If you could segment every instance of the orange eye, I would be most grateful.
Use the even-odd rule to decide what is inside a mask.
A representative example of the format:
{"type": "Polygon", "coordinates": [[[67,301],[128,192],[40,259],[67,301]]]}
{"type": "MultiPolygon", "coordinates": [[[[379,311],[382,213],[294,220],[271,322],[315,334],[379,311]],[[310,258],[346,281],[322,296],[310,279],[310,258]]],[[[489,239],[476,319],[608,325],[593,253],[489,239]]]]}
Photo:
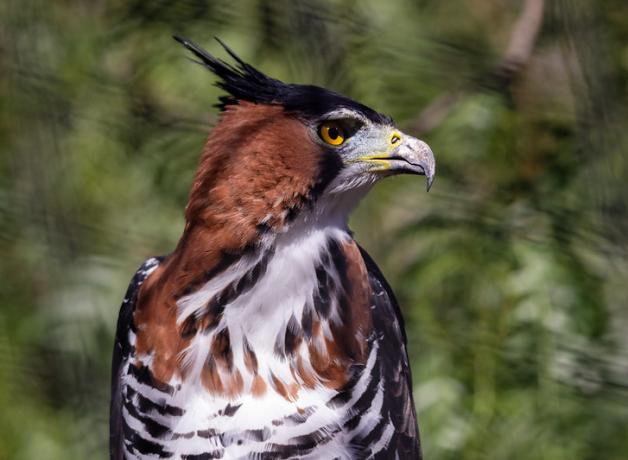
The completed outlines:
{"type": "Polygon", "coordinates": [[[323,141],[330,145],[339,146],[345,142],[345,134],[344,130],[338,123],[330,122],[326,122],[321,125],[319,129],[319,135],[323,141]]]}

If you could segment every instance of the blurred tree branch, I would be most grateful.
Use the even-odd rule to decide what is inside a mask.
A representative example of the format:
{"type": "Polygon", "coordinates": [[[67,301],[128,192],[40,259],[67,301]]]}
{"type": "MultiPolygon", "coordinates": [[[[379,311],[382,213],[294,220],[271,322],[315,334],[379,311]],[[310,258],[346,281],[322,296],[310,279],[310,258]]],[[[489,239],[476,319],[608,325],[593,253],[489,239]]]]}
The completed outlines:
{"type": "Polygon", "coordinates": [[[459,101],[470,93],[480,88],[489,88],[501,92],[506,91],[524,68],[531,56],[542,25],[544,12],[544,0],[524,0],[521,13],[513,26],[509,41],[502,58],[496,67],[473,82],[451,90],[436,98],[413,120],[406,124],[406,129],[415,134],[420,134],[432,130],[440,124],[456,105],[459,101]]]}

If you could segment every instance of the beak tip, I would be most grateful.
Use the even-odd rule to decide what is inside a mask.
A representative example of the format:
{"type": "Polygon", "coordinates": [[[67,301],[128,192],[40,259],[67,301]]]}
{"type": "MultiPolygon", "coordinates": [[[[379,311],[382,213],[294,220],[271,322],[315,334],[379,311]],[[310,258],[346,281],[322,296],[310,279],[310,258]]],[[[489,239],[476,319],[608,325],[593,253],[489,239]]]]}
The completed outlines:
{"type": "Polygon", "coordinates": [[[427,177],[427,181],[426,190],[428,193],[432,187],[434,181],[434,177],[435,176],[431,175],[427,177]]]}
{"type": "Polygon", "coordinates": [[[418,143],[418,151],[419,163],[422,167],[424,173],[426,177],[426,191],[429,192],[432,187],[435,177],[436,170],[435,165],[435,161],[433,153],[430,147],[423,141],[417,139],[418,143]]]}

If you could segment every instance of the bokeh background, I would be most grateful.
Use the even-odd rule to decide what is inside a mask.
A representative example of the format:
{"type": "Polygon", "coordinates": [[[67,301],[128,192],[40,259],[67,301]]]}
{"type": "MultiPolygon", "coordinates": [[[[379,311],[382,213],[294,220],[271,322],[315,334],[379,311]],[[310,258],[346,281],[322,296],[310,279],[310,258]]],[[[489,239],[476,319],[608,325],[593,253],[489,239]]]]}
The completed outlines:
{"type": "Polygon", "coordinates": [[[0,459],[106,459],[110,356],[118,307],[132,273],[147,256],[171,252],[182,230],[184,205],[201,148],[218,112],[212,107],[220,93],[211,75],[186,59],[187,53],[171,39],[172,32],[188,35],[222,58],[226,54],[211,37],[219,36],[244,58],[271,75],[287,81],[318,84],[340,91],[393,116],[401,128],[428,141],[437,156],[437,179],[429,195],[416,177],[398,177],[379,184],[351,218],[357,239],[372,253],[395,288],[406,317],[420,425],[426,459],[628,459],[628,3],[624,0],[462,0],[326,1],[3,0],[0,4],[0,459]]]}

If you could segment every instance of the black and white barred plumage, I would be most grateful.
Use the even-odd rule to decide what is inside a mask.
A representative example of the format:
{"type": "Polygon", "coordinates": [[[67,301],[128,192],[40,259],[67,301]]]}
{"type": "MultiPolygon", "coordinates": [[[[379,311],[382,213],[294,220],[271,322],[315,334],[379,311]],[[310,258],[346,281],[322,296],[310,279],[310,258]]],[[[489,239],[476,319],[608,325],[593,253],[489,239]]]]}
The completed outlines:
{"type": "Polygon", "coordinates": [[[174,428],[193,407],[184,404],[175,396],[183,389],[178,385],[155,384],[147,370],[131,365],[134,354],[132,342],[134,333],[129,324],[138,290],[144,280],[159,264],[160,259],[151,258],[142,265],[132,280],[122,305],[114,353],[111,431],[112,458],[178,458],[187,459],[232,458],[268,459],[283,458],[391,458],[412,459],[421,457],[403,327],[403,321],[393,294],[377,267],[365,251],[361,251],[365,261],[372,290],[372,307],[375,328],[369,340],[370,351],[366,365],[357,369],[346,388],[320,401],[318,405],[310,405],[290,413],[267,417],[267,422],[254,429],[220,431],[217,427],[222,426],[227,419],[234,419],[246,404],[257,405],[255,400],[220,401],[204,418],[204,424],[189,430],[178,430],[174,428]],[[325,422],[317,418],[317,411],[332,411],[336,418],[325,422]],[[321,448],[341,439],[343,448],[321,452],[321,448]]]}

